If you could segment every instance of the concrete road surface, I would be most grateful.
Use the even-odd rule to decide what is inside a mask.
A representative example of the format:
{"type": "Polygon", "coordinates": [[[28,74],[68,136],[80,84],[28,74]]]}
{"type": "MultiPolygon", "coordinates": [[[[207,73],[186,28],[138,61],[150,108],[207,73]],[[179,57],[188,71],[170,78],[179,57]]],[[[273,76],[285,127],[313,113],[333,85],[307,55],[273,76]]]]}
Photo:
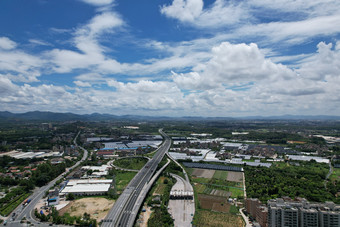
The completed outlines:
{"type": "MultiPolygon", "coordinates": [[[[168,210],[174,220],[174,223],[175,227],[187,227],[192,226],[191,221],[192,223],[194,212],[195,214],[195,204],[193,199],[189,200],[174,200],[170,199],[169,201],[168,210]]],[[[181,177],[177,175],[173,174],[170,175],[175,178],[177,181],[173,187],[172,187],[171,191],[177,190],[178,191],[189,191],[193,192],[193,190],[192,185],[181,177]]]]}

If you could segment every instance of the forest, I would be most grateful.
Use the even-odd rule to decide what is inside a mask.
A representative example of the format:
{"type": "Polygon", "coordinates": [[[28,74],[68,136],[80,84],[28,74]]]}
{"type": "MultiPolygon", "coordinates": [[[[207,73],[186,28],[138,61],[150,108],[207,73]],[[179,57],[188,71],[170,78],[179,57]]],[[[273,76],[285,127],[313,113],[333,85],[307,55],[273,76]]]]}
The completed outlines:
{"type": "Polygon", "coordinates": [[[258,198],[265,203],[270,199],[286,196],[293,198],[300,197],[305,198],[310,201],[317,202],[333,201],[336,203],[340,203],[340,199],[335,196],[336,192],[340,190],[340,183],[335,181],[335,182],[326,181],[325,178],[329,170],[329,168],[327,164],[316,163],[314,160],[309,162],[284,163],[276,164],[269,168],[263,167],[262,168],[256,167],[245,166],[245,172],[247,197],[252,198],[258,198]]]}

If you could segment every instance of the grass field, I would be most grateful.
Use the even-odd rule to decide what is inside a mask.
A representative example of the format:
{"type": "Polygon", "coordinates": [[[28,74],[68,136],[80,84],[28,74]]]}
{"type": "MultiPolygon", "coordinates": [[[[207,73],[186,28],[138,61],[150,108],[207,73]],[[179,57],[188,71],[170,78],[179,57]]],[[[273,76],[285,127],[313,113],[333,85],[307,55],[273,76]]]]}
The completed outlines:
{"type": "Polygon", "coordinates": [[[195,170],[192,168],[184,168],[188,175],[192,175],[192,172],[195,170]]]}
{"type": "Polygon", "coordinates": [[[210,179],[204,178],[193,178],[193,181],[199,183],[209,183],[210,181],[210,179]]]}
{"type": "Polygon", "coordinates": [[[152,193],[154,194],[161,195],[163,194],[166,187],[166,184],[164,184],[164,180],[167,179],[166,177],[162,176],[160,177],[159,177],[156,183],[157,186],[156,187],[154,192],[152,193]]]}
{"type": "Polygon", "coordinates": [[[124,190],[125,188],[128,184],[133,178],[136,174],[136,172],[118,171],[117,170],[116,179],[115,177],[116,184],[116,188],[118,193],[124,190]]]}
{"type": "Polygon", "coordinates": [[[194,218],[193,225],[199,227],[243,227],[243,222],[241,216],[225,213],[215,212],[207,210],[197,209],[194,218]]]}
{"type": "Polygon", "coordinates": [[[207,186],[202,184],[198,184],[198,183],[194,185],[194,189],[197,193],[202,194],[205,190],[207,186]]]}
{"type": "Polygon", "coordinates": [[[239,196],[244,196],[244,194],[243,190],[235,188],[229,188],[229,190],[232,194],[231,197],[236,198],[239,196]]]}
{"type": "Polygon", "coordinates": [[[139,170],[147,163],[148,159],[144,158],[125,158],[121,159],[115,160],[113,164],[121,168],[130,169],[139,170]]]}
{"type": "Polygon", "coordinates": [[[335,181],[335,180],[338,181],[340,180],[340,168],[333,168],[333,171],[331,175],[330,176],[330,180],[335,181]]]}
{"type": "Polygon", "coordinates": [[[232,214],[236,214],[235,215],[239,213],[239,208],[233,205],[231,205],[230,208],[229,212],[232,214]]]}
{"type": "Polygon", "coordinates": [[[213,178],[222,180],[226,180],[228,176],[228,171],[226,171],[216,170],[214,175],[213,178]]]}

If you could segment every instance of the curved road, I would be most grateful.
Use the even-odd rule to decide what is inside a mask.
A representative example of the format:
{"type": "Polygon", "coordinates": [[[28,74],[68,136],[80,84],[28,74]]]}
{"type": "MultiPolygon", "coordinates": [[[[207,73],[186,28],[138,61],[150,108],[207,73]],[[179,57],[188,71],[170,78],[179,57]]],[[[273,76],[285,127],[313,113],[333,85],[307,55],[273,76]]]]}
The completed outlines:
{"type": "Polygon", "coordinates": [[[165,142],[161,145],[152,159],[148,161],[145,165],[136,175],[130,182],[126,188],[116,202],[103,221],[101,226],[107,227],[112,226],[119,226],[124,227],[133,226],[134,220],[131,220],[136,217],[134,209],[136,205],[137,201],[140,201],[144,195],[143,190],[149,182],[156,170],[158,165],[164,156],[164,155],[169,149],[171,144],[171,140],[160,128],[159,133],[165,138],[165,142]]]}
{"type": "Polygon", "coordinates": [[[49,225],[45,223],[43,224],[35,220],[32,216],[35,207],[38,202],[42,199],[45,194],[45,192],[49,190],[56,182],[57,181],[63,178],[65,174],[66,174],[76,167],[83,161],[87,159],[88,153],[88,151],[82,147],[77,145],[77,144],[76,140],[80,133],[80,131],[79,131],[73,142],[74,143],[76,147],[78,147],[84,151],[84,154],[81,160],[79,161],[74,165],[70,168],[67,168],[65,172],[59,175],[58,177],[51,181],[46,185],[34,190],[34,193],[29,197],[31,201],[26,207],[22,207],[21,203],[14,211],[17,215],[15,215],[14,221],[10,221],[12,214],[9,216],[7,225],[10,226],[21,226],[20,222],[25,216],[27,220],[36,225],[41,226],[47,226],[49,225]]]}
{"type": "MultiPolygon", "coordinates": [[[[170,199],[168,204],[169,212],[174,220],[174,226],[177,227],[184,227],[192,226],[192,224],[193,216],[195,212],[195,204],[194,199],[170,199]]],[[[178,181],[173,185],[171,191],[173,191],[194,192],[192,186],[190,182],[175,174],[170,175],[178,181]]]]}

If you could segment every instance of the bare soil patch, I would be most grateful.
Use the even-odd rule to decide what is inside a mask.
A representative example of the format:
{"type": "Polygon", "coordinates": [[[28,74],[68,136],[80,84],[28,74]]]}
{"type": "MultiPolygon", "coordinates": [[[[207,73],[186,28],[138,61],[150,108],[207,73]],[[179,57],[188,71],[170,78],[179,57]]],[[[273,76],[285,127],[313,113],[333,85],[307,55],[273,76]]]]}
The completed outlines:
{"type": "Polygon", "coordinates": [[[115,201],[113,200],[109,200],[105,198],[97,197],[92,197],[88,198],[84,198],[70,202],[67,206],[63,208],[59,211],[60,215],[63,215],[64,213],[68,213],[72,216],[82,216],[85,212],[91,215],[91,218],[95,218],[99,223],[102,219],[104,219],[108,212],[112,207],[115,201]]]}
{"type": "Polygon", "coordinates": [[[145,212],[141,212],[141,213],[137,221],[136,222],[136,226],[141,227],[147,227],[147,223],[150,217],[152,212],[151,207],[145,207],[144,205],[143,209],[144,207],[146,211],[145,212]]]}
{"type": "Polygon", "coordinates": [[[214,204],[216,208],[223,204],[228,204],[227,199],[225,197],[221,197],[217,196],[207,195],[199,194],[198,197],[200,204],[200,205],[202,209],[206,209],[213,210],[214,204]]]}
{"type": "Polygon", "coordinates": [[[203,169],[201,169],[195,168],[193,172],[192,173],[193,176],[206,178],[210,179],[214,176],[215,170],[203,169]]]}
{"type": "Polygon", "coordinates": [[[230,181],[234,182],[238,182],[242,183],[243,181],[243,177],[242,172],[236,172],[228,171],[228,173],[227,180],[230,181]]]}
{"type": "Polygon", "coordinates": [[[212,207],[212,211],[214,211],[228,213],[230,209],[230,204],[228,203],[214,203],[212,207]]]}

